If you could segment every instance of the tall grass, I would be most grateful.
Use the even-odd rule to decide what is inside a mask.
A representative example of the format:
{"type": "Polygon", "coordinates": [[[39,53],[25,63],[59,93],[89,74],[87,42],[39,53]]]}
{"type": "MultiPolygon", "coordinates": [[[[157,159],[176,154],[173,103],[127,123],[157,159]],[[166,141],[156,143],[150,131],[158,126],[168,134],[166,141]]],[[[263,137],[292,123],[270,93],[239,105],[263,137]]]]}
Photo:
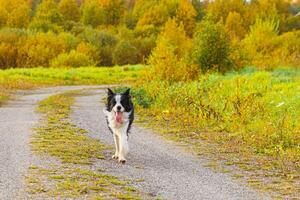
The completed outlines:
{"type": "Polygon", "coordinates": [[[202,139],[212,142],[216,144],[220,143],[230,152],[245,149],[255,154],[269,156],[279,159],[284,160],[284,165],[294,168],[300,169],[300,70],[295,70],[279,69],[272,72],[258,71],[253,68],[247,68],[239,73],[234,72],[223,75],[216,74],[204,75],[199,78],[199,80],[187,83],[175,83],[170,85],[166,82],[153,82],[137,87],[134,92],[136,102],[139,106],[139,109],[146,109],[146,112],[141,112],[153,117],[163,124],[169,129],[174,128],[178,130],[176,134],[183,138],[202,139]]]}

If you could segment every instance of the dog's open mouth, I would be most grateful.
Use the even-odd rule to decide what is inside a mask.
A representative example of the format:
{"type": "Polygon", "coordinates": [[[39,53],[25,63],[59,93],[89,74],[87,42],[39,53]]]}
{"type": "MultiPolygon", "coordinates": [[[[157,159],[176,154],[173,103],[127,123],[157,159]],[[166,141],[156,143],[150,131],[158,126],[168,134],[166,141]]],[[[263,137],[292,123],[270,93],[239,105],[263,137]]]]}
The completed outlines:
{"type": "Polygon", "coordinates": [[[122,123],[123,121],[123,112],[118,111],[116,112],[115,113],[116,120],[118,123],[122,123]]]}

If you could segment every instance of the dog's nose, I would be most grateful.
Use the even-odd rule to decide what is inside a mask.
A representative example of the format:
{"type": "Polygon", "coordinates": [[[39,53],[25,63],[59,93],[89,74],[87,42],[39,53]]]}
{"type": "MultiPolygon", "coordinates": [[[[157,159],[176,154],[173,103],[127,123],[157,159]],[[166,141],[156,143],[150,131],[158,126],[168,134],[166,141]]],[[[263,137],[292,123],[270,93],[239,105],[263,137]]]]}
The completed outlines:
{"type": "Polygon", "coordinates": [[[117,106],[117,110],[120,111],[121,110],[121,106],[117,106]]]}

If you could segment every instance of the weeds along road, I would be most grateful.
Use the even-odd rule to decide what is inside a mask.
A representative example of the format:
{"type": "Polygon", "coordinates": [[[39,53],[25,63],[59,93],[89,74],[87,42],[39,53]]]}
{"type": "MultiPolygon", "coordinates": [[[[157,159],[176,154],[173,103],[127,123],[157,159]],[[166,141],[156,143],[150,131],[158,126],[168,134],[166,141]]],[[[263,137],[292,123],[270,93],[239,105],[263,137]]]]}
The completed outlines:
{"type": "MultiPolygon", "coordinates": [[[[130,151],[127,163],[123,165],[118,164],[115,160],[111,159],[100,160],[93,164],[95,168],[103,168],[108,173],[123,179],[140,180],[133,185],[141,190],[152,195],[166,199],[256,199],[269,199],[268,197],[258,193],[237,181],[233,180],[229,175],[215,172],[203,166],[202,162],[173,143],[165,141],[155,134],[138,127],[134,125],[129,138],[130,151]]],[[[32,128],[38,124],[39,117],[35,111],[38,101],[58,93],[71,90],[94,88],[83,95],[77,96],[73,109],[71,118],[73,123],[79,127],[88,131],[88,136],[99,139],[103,143],[113,146],[113,139],[107,128],[105,118],[102,111],[105,104],[101,101],[106,95],[105,86],[96,87],[88,86],[74,86],[70,87],[59,87],[36,90],[28,92],[0,107],[0,132],[1,136],[0,145],[0,199],[26,199],[24,180],[28,168],[32,163],[43,162],[43,159],[31,153],[29,145],[32,128]]]]}

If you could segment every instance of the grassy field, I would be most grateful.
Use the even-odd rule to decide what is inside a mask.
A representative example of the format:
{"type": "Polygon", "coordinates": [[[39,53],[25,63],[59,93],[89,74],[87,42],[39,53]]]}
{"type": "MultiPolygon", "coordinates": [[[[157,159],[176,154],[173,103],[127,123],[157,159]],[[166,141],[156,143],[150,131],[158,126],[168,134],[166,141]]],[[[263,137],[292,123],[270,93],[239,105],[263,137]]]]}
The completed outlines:
{"type": "Polygon", "coordinates": [[[71,68],[67,68],[63,69],[59,68],[30,68],[16,69],[0,70],[0,103],[8,99],[11,90],[20,89],[27,89],[39,87],[44,86],[65,85],[96,84],[108,84],[127,83],[132,82],[139,78],[143,75],[144,66],[140,65],[134,65],[136,66],[113,67],[93,67],[71,68]]]}
{"type": "Polygon", "coordinates": [[[291,195],[300,193],[300,118],[300,70],[278,69],[271,72],[254,70],[254,68],[247,68],[240,72],[228,73],[224,75],[214,74],[202,76],[196,81],[185,83],[150,82],[136,87],[134,91],[135,102],[139,105],[137,110],[142,120],[152,127],[158,127],[161,133],[174,140],[191,144],[199,155],[218,157],[230,166],[236,166],[244,172],[255,171],[254,176],[262,175],[259,183],[254,182],[258,187],[262,187],[267,175],[285,180],[279,184],[274,184],[271,188],[276,190],[279,194],[284,193],[291,195]]]}

